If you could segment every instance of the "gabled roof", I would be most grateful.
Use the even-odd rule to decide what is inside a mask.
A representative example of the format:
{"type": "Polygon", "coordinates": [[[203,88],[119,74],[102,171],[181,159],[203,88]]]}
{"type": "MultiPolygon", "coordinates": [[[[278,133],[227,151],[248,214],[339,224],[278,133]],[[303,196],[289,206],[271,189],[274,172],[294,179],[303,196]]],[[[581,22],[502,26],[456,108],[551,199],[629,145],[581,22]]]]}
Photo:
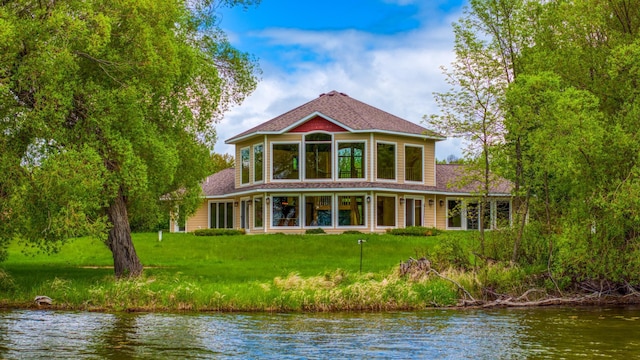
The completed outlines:
{"type": "Polygon", "coordinates": [[[416,124],[369,105],[334,90],[328,93],[322,94],[317,98],[227,140],[226,144],[232,144],[250,137],[263,134],[282,134],[319,115],[351,132],[372,132],[397,134],[427,138],[437,140],[444,140],[443,136],[416,124]]]}
{"type": "MultiPolygon", "coordinates": [[[[457,185],[466,175],[463,169],[464,165],[448,165],[436,164],[436,176],[437,182],[436,186],[429,186],[414,184],[403,184],[380,182],[352,181],[332,182],[292,182],[259,184],[238,188],[234,187],[235,176],[234,168],[225,169],[208,177],[202,184],[203,193],[205,197],[214,198],[230,196],[241,193],[250,193],[256,191],[273,191],[282,190],[286,191],[323,190],[329,191],[376,190],[382,190],[416,192],[424,192],[438,194],[467,195],[478,191],[479,182],[472,182],[463,186],[457,185]]],[[[492,196],[509,196],[513,186],[508,180],[500,178],[493,183],[490,191],[492,196]]]]}

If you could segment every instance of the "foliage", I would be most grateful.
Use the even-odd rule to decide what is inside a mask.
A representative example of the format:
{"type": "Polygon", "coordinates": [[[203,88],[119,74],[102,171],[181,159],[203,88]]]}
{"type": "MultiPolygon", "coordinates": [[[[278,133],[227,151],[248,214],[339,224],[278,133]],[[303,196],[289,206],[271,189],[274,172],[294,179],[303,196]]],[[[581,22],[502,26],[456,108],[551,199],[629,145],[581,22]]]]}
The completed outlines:
{"type": "Polygon", "coordinates": [[[307,229],[305,232],[305,234],[325,234],[326,232],[321,228],[315,228],[313,229],[307,229]]]}
{"type": "MultiPolygon", "coordinates": [[[[116,272],[135,274],[141,270],[134,252],[121,250],[131,249],[129,219],[139,228],[150,228],[161,222],[161,215],[179,205],[185,214],[195,211],[201,180],[211,173],[209,154],[215,142],[215,124],[229,107],[242,101],[255,87],[255,60],[232,47],[218,25],[214,3],[208,0],[184,2],[162,0],[88,1],[63,0],[44,2],[9,2],[0,9],[0,201],[0,239],[21,238],[47,251],[55,251],[68,238],[90,234],[104,239],[114,253],[116,272]],[[122,259],[124,252],[133,256],[122,259]]],[[[251,0],[227,0],[224,5],[251,5],[251,0]]]]}
{"type": "Polygon", "coordinates": [[[227,154],[222,154],[212,153],[211,155],[212,169],[212,173],[216,173],[227,168],[231,168],[235,166],[235,159],[233,155],[227,154]]]}
{"type": "Polygon", "coordinates": [[[192,232],[196,236],[227,236],[240,235],[244,235],[245,233],[244,229],[199,229],[192,232]]]}
{"type": "Polygon", "coordinates": [[[386,232],[392,235],[413,236],[435,236],[441,233],[441,231],[435,228],[431,228],[419,226],[409,226],[411,227],[389,229],[388,228],[386,232]]]}

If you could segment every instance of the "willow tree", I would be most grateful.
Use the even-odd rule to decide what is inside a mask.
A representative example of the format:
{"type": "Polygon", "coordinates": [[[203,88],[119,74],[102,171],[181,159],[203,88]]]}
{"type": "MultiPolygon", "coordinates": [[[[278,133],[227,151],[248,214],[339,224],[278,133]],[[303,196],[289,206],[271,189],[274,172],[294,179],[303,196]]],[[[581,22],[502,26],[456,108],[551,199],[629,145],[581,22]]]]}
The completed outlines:
{"type": "Polygon", "coordinates": [[[6,0],[0,9],[0,236],[5,239],[19,238],[42,249],[54,251],[69,237],[91,235],[101,237],[112,252],[116,277],[140,275],[143,269],[132,242],[129,223],[131,219],[156,219],[157,214],[179,203],[192,208],[200,192],[199,183],[209,172],[209,154],[215,140],[215,124],[228,107],[243,100],[255,87],[255,65],[251,57],[233,48],[217,25],[215,9],[219,6],[248,5],[255,1],[225,0],[220,3],[209,0],[178,1],[164,0],[85,0],[17,1],[6,0]]]}

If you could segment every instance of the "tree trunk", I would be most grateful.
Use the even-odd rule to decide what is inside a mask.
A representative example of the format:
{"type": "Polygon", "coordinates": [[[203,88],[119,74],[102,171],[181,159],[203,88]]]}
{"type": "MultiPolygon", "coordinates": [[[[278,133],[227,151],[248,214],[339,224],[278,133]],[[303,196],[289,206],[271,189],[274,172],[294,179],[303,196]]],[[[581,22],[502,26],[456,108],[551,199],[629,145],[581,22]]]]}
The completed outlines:
{"type": "Polygon", "coordinates": [[[120,192],[108,210],[108,216],[110,221],[113,226],[109,232],[108,237],[108,245],[113,255],[115,276],[119,279],[125,277],[137,277],[142,273],[143,267],[137,255],[132,241],[127,209],[126,205],[126,201],[123,195],[120,192]]]}

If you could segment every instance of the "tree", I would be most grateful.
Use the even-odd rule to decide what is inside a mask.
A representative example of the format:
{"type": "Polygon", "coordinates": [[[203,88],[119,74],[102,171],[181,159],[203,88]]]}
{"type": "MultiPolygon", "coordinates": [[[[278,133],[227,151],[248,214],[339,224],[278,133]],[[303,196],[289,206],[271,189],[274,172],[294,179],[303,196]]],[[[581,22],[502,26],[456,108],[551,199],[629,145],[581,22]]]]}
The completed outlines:
{"type": "Polygon", "coordinates": [[[113,252],[115,277],[138,276],[143,269],[131,240],[129,219],[152,217],[179,204],[193,204],[200,192],[199,182],[211,172],[209,153],[215,140],[215,124],[228,107],[243,100],[255,87],[255,64],[251,57],[232,48],[216,23],[215,8],[220,5],[249,5],[251,0],[227,0],[218,5],[210,0],[188,1],[146,0],[102,1],[58,0],[45,2],[27,1],[4,1],[0,11],[0,175],[0,195],[1,239],[19,238],[46,250],[54,251],[69,237],[87,235],[99,236],[113,252]]]}
{"type": "Polygon", "coordinates": [[[472,166],[467,167],[469,175],[464,181],[480,183],[477,193],[480,199],[479,207],[480,253],[484,256],[484,243],[485,217],[488,213],[488,201],[491,185],[495,180],[491,170],[495,150],[504,140],[502,101],[507,87],[517,76],[519,49],[530,39],[522,36],[526,17],[526,0],[472,0],[464,17],[454,24],[456,60],[452,64],[450,69],[445,69],[447,80],[452,87],[449,92],[434,94],[442,112],[442,115],[432,115],[428,120],[431,126],[448,136],[464,137],[467,141],[466,155],[473,160],[472,166]]]}
{"type": "Polygon", "coordinates": [[[221,154],[213,153],[211,155],[212,169],[212,173],[215,173],[225,169],[235,167],[235,160],[233,155],[227,154],[221,154]]]}
{"type": "Polygon", "coordinates": [[[559,0],[545,3],[541,8],[541,15],[535,24],[534,41],[521,58],[525,78],[510,89],[508,111],[513,117],[508,120],[507,127],[509,135],[521,139],[522,151],[528,159],[524,158],[526,176],[530,181],[530,188],[544,205],[544,211],[532,214],[532,221],[545,220],[550,235],[558,239],[556,268],[561,275],[576,279],[606,280],[637,285],[640,281],[635,270],[640,253],[638,211],[640,207],[640,146],[636,136],[639,123],[637,80],[639,75],[637,60],[640,55],[640,8],[636,2],[625,0],[592,0],[570,1],[559,0]]]}

